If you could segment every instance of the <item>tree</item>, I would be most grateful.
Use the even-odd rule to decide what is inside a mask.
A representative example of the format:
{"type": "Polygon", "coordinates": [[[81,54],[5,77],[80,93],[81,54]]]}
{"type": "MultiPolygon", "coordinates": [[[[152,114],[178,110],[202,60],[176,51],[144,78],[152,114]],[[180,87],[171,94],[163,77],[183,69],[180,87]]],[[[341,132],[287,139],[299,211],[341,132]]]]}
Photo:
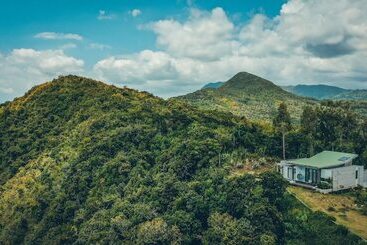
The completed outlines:
{"type": "Polygon", "coordinates": [[[363,138],[366,139],[367,139],[367,119],[365,119],[362,124],[361,129],[361,133],[363,138]]]}
{"type": "Polygon", "coordinates": [[[164,219],[160,218],[156,218],[150,221],[147,221],[139,225],[137,232],[137,236],[136,243],[139,244],[180,244],[181,236],[180,232],[176,226],[170,227],[167,224],[164,219]]]}
{"type": "Polygon", "coordinates": [[[248,220],[241,218],[242,219],[237,219],[233,217],[227,213],[213,213],[208,219],[208,228],[203,237],[203,244],[234,244],[232,245],[246,244],[250,243],[251,239],[250,235],[253,233],[253,228],[248,220]]]}
{"type": "Polygon", "coordinates": [[[287,183],[284,179],[279,173],[275,172],[266,172],[262,174],[261,174],[263,193],[263,194],[268,200],[270,204],[278,206],[280,205],[284,196],[285,190],[286,192],[287,183]]]}
{"type": "Polygon", "coordinates": [[[316,131],[317,123],[317,112],[312,107],[308,106],[306,107],[305,107],[301,116],[301,124],[302,128],[306,135],[307,139],[309,143],[309,152],[308,152],[310,156],[314,155],[314,144],[316,131]]]}
{"type": "Polygon", "coordinates": [[[276,116],[273,121],[273,124],[277,131],[281,133],[282,135],[282,143],[283,155],[283,159],[285,159],[285,136],[287,132],[291,130],[291,120],[289,112],[288,112],[286,104],[283,102],[279,105],[278,110],[278,112],[276,116]]]}

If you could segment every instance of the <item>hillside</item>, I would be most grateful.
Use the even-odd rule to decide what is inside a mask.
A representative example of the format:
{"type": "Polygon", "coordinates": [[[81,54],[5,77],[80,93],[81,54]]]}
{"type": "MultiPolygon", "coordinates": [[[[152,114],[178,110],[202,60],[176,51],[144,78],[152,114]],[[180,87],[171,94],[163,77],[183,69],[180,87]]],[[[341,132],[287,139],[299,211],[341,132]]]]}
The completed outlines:
{"type": "Polygon", "coordinates": [[[356,193],[362,192],[362,190],[355,190],[348,193],[330,194],[326,195],[307,189],[300,187],[292,186],[288,188],[289,192],[304,203],[311,209],[315,211],[321,211],[335,218],[336,223],[344,225],[354,232],[359,235],[367,241],[367,231],[366,227],[367,221],[367,215],[364,215],[362,210],[361,205],[358,205],[356,199],[353,194],[356,193]]]}
{"type": "Polygon", "coordinates": [[[200,108],[207,109],[213,109],[221,111],[229,111],[239,116],[244,116],[247,118],[252,119],[271,120],[276,112],[278,105],[282,102],[286,102],[289,110],[294,117],[295,121],[299,119],[303,108],[305,105],[317,103],[313,100],[297,96],[289,92],[285,91],[271,82],[267,80],[246,72],[242,72],[237,74],[217,89],[206,88],[183,96],[177,97],[177,99],[185,101],[200,108]]]}
{"type": "Polygon", "coordinates": [[[166,101],[147,93],[125,88],[119,88],[85,78],[74,76],[64,76],[36,87],[22,97],[0,106],[0,243],[11,244],[162,244],[260,244],[288,243],[297,245],[305,240],[312,244],[316,241],[327,245],[334,241],[338,244],[357,244],[361,240],[341,226],[336,226],[328,216],[312,212],[287,195],[283,179],[275,173],[267,172],[256,178],[250,175],[230,176],[232,167],[245,156],[256,154],[275,157],[274,151],[280,152],[274,145],[279,141],[278,135],[270,135],[257,125],[242,120],[230,114],[198,110],[178,101],[166,101]]]}
{"type": "Polygon", "coordinates": [[[359,89],[351,90],[353,89],[344,89],[339,87],[326,85],[297,85],[295,86],[282,86],[283,89],[296,95],[313,98],[320,100],[347,100],[351,101],[353,100],[358,101],[363,100],[367,100],[367,90],[359,89]]]}
{"type": "Polygon", "coordinates": [[[350,100],[363,101],[367,101],[367,90],[352,90],[354,91],[350,91],[343,93],[339,94],[331,98],[331,99],[336,100],[350,100]]]}
{"type": "Polygon", "coordinates": [[[287,86],[283,86],[282,88],[287,91],[300,96],[307,97],[308,97],[321,100],[324,99],[330,99],[336,96],[350,91],[351,90],[344,89],[339,87],[326,85],[320,85],[322,84],[318,85],[305,85],[287,86]]]}

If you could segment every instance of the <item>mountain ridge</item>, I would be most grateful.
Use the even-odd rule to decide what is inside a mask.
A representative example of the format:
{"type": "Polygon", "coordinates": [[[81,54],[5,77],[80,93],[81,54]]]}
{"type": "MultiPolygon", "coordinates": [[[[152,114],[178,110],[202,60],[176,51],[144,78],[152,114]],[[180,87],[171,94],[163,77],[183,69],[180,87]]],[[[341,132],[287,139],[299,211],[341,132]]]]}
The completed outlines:
{"type": "Polygon", "coordinates": [[[214,89],[218,88],[224,84],[224,82],[211,82],[206,84],[201,88],[203,89],[210,88],[214,88],[214,89]]]}
{"type": "Polygon", "coordinates": [[[344,93],[350,91],[350,90],[342,88],[335,86],[326,85],[322,84],[312,85],[308,85],[298,84],[300,85],[290,86],[283,86],[282,88],[288,91],[300,96],[309,97],[321,100],[324,99],[329,99],[339,94],[344,93]]]}
{"type": "MultiPolygon", "coordinates": [[[[278,86],[286,91],[298,96],[321,100],[367,100],[367,89],[347,89],[336,86],[321,84],[310,85],[306,84],[297,84],[299,85],[278,86]]],[[[218,89],[226,83],[224,82],[214,82],[212,83],[208,83],[202,87],[202,89],[209,88],[214,89],[218,89]]]]}

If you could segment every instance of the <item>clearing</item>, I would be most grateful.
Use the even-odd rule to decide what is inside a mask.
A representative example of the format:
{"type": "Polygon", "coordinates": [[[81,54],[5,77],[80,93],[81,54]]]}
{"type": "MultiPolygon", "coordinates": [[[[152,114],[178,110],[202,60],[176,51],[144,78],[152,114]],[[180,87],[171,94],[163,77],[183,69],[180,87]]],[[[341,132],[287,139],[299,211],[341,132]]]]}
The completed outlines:
{"type": "Polygon", "coordinates": [[[366,240],[367,240],[367,216],[362,214],[359,209],[355,203],[355,198],[346,194],[323,194],[307,189],[301,187],[291,186],[287,190],[312,210],[315,211],[321,211],[335,218],[337,224],[340,224],[346,227],[352,232],[366,240]]]}

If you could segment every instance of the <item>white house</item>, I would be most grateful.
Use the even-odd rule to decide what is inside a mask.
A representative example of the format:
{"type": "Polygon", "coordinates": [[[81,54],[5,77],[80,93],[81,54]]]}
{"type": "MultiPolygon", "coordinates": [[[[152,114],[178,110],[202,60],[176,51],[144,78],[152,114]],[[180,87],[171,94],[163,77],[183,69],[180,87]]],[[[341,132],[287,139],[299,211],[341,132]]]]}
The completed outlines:
{"type": "Polygon", "coordinates": [[[309,158],[296,159],[290,160],[285,160],[278,163],[278,169],[284,178],[293,184],[311,188],[324,193],[352,188],[359,186],[367,187],[367,170],[364,170],[363,166],[353,165],[353,161],[358,155],[354,154],[329,151],[324,151],[309,158]]]}

